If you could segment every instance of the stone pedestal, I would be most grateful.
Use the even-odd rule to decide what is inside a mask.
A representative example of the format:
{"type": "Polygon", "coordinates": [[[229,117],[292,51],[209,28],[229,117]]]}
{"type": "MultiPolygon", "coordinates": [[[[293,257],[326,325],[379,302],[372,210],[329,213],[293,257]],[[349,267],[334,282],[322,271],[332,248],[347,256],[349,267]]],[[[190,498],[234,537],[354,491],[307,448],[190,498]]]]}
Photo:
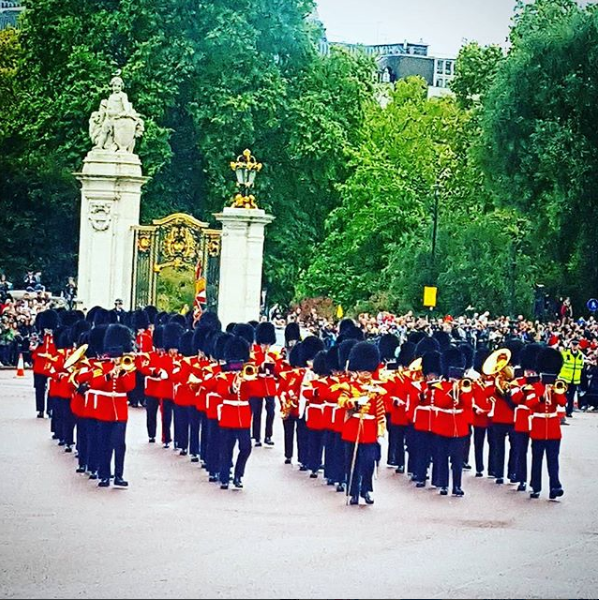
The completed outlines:
{"type": "Polygon", "coordinates": [[[78,275],[78,307],[88,309],[95,305],[112,308],[116,298],[123,299],[125,309],[129,309],[132,283],[134,235],[132,227],[139,224],[141,188],[148,178],[142,176],[141,163],[138,156],[127,152],[103,150],[91,150],[85,158],[82,173],[73,173],[82,185],[78,275]]]}
{"type": "Polygon", "coordinates": [[[227,207],[220,213],[214,215],[216,219],[222,223],[222,233],[220,269],[218,315],[224,327],[231,322],[245,322],[259,318],[261,301],[264,229],[266,225],[273,221],[274,217],[259,209],[248,209],[227,207]]]}

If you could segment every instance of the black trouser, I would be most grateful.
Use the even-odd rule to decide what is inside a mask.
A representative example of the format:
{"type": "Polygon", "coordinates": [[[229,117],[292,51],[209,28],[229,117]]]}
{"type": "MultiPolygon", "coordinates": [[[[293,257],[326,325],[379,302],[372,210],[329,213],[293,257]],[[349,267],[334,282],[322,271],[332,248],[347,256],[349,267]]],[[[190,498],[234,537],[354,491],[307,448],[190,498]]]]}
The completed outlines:
{"type": "MultiPolygon", "coordinates": [[[[283,420],[284,436],[284,452],[285,458],[291,460],[293,456],[295,432],[296,430],[296,426],[299,427],[299,418],[295,416],[290,416],[283,420]]],[[[298,451],[299,449],[299,431],[298,433],[298,451]]]]}
{"type": "Polygon", "coordinates": [[[99,421],[99,428],[100,454],[99,479],[109,479],[111,475],[111,469],[113,454],[115,467],[114,472],[115,479],[122,478],[124,473],[124,462],[126,450],[126,442],[125,444],[127,422],[115,422],[99,421]]]}
{"type": "Polygon", "coordinates": [[[332,440],[331,447],[331,472],[330,479],[339,484],[346,482],[345,459],[345,450],[344,443],[342,439],[342,434],[337,432],[329,432],[332,440]]]}
{"type": "Polygon", "coordinates": [[[438,464],[437,483],[438,487],[445,488],[449,488],[449,461],[451,461],[452,483],[454,490],[461,488],[464,451],[465,437],[451,437],[437,436],[437,460],[438,464]]]}
{"type": "Polygon", "coordinates": [[[433,432],[431,439],[431,447],[430,454],[432,462],[432,466],[431,479],[432,485],[437,487],[441,487],[440,483],[439,474],[439,465],[440,441],[441,437],[433,432]]]}
{"type": "Polygon", "coordinates": [[[515,443],[514,430],[513,426],[509,433],[508,437],[510,446],[508,460],[508,476],[511,482],[516,482],[516,454],[515,443]]]}
{"type": "Polygon", "coordinates": [[[406,426],[389,424],[389,442],[387,463],[392,466],[401,467],[405,467],[405,450],[406,426]]]}
{"type": "Polygon", "coordinates": [[[34,373],[34,379],[33,379],[35,391],[36,405],[36,411],[39,413],[43,413],[45,409],[45,403],[47,380],[47,376],[42,374],[34,373]]]}
{"type": "Polygon", "coordinates": [[[413,474],[415,473],[416,463],[415,459],[416,455],[415,444],[415,431],[412,423],[406,427],[405,437],[406,445],[408,453],[407,472],[413,474]]]}
{"type": "Polygon", "coordinates": [[[208,438],[206,464],[209,475],[214,476],[218,476],[220,469],[220,455],[221,429],[216,419],[207,418],[208,438]]]}
{"type": "Polygon", "coordinates": [[[496,423],[491,424],[491,434],[493,438],[494,453],[493,458],[493,473],[496,478],[504,478],[506,465],[505,466],[506,444],[506,437],[509,437],[510,433],[513,429],[513,424],[496,423]]]}
{"type": "Polygon", "coordinates": [[[569,383],[566,393],[567,403],[566,408],[566,412],[567,416],[571,417],[573,412],[574,406],[574,399],[576,392],[578,388],[578,385],[573,383],[569,383]]]}
{"type": "Polygon", "coordinates": [[[485,438],[487,438],[489,444],[488,457],[488,473],[493,474],[491,463],[492,462],[491,433],[487,427],[478,427],[474,426],[474,444],[475,466],[477,473],[483,473],[484,469],[484,452],[485,438]]]}
{"type": "Polygon", "coordinates": [[[78,464],[80,468],[86,468],[88,463],[88,418],[77,417],[77,442],[78,464]]]}
{"type": "Polygon", "coordinates": [[[60,425],[60,418],[59,411],[55,409],[59,400],[53,396],[48,395],[47,400],[47,412],[51,415],[50,420],[50,428],[52,433],[59,439],[60,425]]]}
{"type": "Polygon", "coordinates": [[[546,455],[547,461],[547,466],[550,482],[550,489],[558,489],[562,487],[559,478],[559,460],[560,440],[531,440],[532,454],[532,462],[531,485],[534,492],[540,492],[542,488],[542,467],[544,454],[546,455]]]}
{"type": "Polygon", "coordinates": [[[324,445],[324,476],[327,480],[331,480],[335,481],[334,475],[335,471],[334,466],[334,456],[333,452],[334,442],[334,432],[329,430],[325,430],[323,435],[324,445]]]}
{"type": "MultiPolygon", "coordinates": [[[[172,438],[171,427],[173,419],[173,411],[174,403],[172,399],[162,399],[161,404],[161,413],[162,435],[162,440],[164,444],[169,444],[172,442],[172,438]]],[[[176,442],[175,445],[176,448],[176,442]]]]}
{"type": "Polygon", "coordinates": [[[146,401],[146,422],[147,428],[148,438],[152,439],[156,439],[157,425],[157,416],[160,400],[153,396],[147,396],[146,401]]]}
{"type": "Polygon", "coordinates": [[[464,465],[470,464],[469,463],[470,451],[471,447],[472,429],[472,425],[468,425],[468,433],[466,437],[465,436],[464,446],[463,461],[464,465]]]}
{"type": "Polygon", "coordinates": [[[273,397],[259,398],[255,397],[250,399],[250,405],[252,413],[252,438],[258,442],[261,442],[261,431],[262,413],[263,401],[265,401],[266,409],[265,439],[273,438],[273,428],[275,412],[275,398],[273,397]]]}
{"type": "Polygon", "coordinates": [[[251,443],[250,429],[243,429],[221,428],[220,457],[220,482],[223,484],[228,484],[231,470],[233,466],[233,457],[235,445],[238,441],[239,451],[235,464],[234,477],[239,480],[244,476],[246,464],[252,450],[251,443]]]}
{"type": "Polygon", "coordinates": [[[55,408],[58,413],[58,429],[57,433],[60,441],[65,443],[68,446],[73,446],[74,442],[74,438],[75,418],[71,410],[70,399],[66,398],[55,398],[55,408]]]}
{"type": "Polygon", "coordinates": [[[425,482],[432,451],[434,434],[427,431],[422,431],[414,429],[413,434],[414,466],[414,476],[416,481],[424,483],[425,482]]]}
{"type": "Polygon", "coordinates": [[[174,404],[174,417],[175,445],[182,450],[187,451],[189,444],[189,414],[188,407],[174,404]]]}
{"type": "Polygon", "coordinates": [[[136,384],[134,389],[129,392],[129,402],[130,406],[134,407],[143,406],[145,403],[144,399],[145,391],[145,376],[140,372],[136,370],[136,384]]]}
{"type": "Polygon", "coordinates": [[[525,432],[514,432],[512,438],[513,439],[514,455],[515,466],[514,467],[514,474],[518,483],[527,483],[527,454],[528,450],[529,434],[525,432]]]}
{"type": "Polygon", "coordinates": [[[208,442],[209,438],[208,419],[205,412],[203,410],[200,414],[200,456],[202,461],[206,462],[208,454],[208,442]]]}
{"type": "Polygon", "coordinates": [[[373,491],[373,477],[375,466],[377,450],[377,444],[358,444],[356,459],[352,469],[352,465],[355,449],[355,442],[346,442],[345,449],[345,466],[348,478],[349,493],[352,497],[363,496],[367,493],[373,491]]]}
{"type": "Polygon", "coordinates": [[[297,437],[298,459],[299,465],[308,466],[309,460],[309,451],[308,432],[305,420],[304,418],[297,418],[297,437]]]}
{"type": "Polygon", "coordinates": [[[314,430],[308,429],[308,435],[309,457],[307,466],[313,473],[317,473],[323,462],[324,438],[324,430],[314,430]]]}
{"type": "Polygon", "coordinates": [[[199,438],[200,424],[201,414],[195,406],[187,406],[188,413],[189,429],[189,451],[191,455],[198,456],[200,451],[199,438]]]}
{"type": "Polygon", "coordinates": [[[88,445],[87,458],[87,465],[89,473],[96,473],[99,468],[100,459],[99,446],[99,421],[96,419],[88,419],[87,436],[88,445]]]}

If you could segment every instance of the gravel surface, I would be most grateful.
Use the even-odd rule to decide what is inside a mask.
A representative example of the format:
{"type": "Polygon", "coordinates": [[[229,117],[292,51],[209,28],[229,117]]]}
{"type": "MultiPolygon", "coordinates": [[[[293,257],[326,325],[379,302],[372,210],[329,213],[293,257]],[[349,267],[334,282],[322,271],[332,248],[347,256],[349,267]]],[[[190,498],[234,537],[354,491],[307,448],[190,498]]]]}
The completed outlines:
{"type": "Polygon", "coordinates": [[[276,423],[275,448],[257,448],[251,453],[243,491],[221,491],[190,459],[146,442],[144,410],[131,410],[125,473],[131,488],[102,490],[75,471],[75,459],[50,440],[49,421],[35,419],[31,372],[23,379],[15,379],[12,372],[2,371],[0,377],[0,598],[525,598],[597,598],[597,415],[577,413],[563,434],[561,476],[566,494],[559,502],[549,501],[546,480],[542,498],[534,501],[511,485],[496,486],[491,479],[475,479],[470,471],[464,479],[465,498],[440,497],[433,489],[415,490],[405,477],[383,467],[375,484],[375,506],[346,507],[341,493],[283,463],[281,423],[276,423]]]}

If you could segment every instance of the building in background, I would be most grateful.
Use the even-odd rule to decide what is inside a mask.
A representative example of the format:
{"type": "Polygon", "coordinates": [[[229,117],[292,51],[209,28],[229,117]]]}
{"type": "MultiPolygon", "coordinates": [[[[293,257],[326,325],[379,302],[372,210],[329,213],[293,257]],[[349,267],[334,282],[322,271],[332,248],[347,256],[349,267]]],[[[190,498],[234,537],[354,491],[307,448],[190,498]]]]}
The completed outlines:
{"type": "Polygon", "coordinates": [[[24,7],[20,1],[14,1],[0,0],[0,31],[8,27],[16,27],[18,17],[24,9],[24,7]]]}

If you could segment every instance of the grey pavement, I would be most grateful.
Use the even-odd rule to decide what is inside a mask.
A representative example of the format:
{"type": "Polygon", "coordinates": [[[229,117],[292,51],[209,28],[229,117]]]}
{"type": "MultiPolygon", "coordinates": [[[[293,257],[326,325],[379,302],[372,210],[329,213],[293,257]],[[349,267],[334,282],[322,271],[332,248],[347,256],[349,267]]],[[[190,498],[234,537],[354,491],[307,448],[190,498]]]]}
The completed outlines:
{"type": "Polygon", "coordinates": [[[342,494],[282,463],[282,425],[276,420],[276,447],[254,449],[249,460],[244,491],[223,491],[208,482],[205,472],[170,450],[146,443],[144,410],[132,409],[129,423],[126,477],[132,486],[127,490],[102,490],[75,471],[75,459],[50,440],[48,421],[35,419],[31,373],[24,379],[15,379],[10,371],[0,373],[0,597],[5,598],[549,598],[597,598],[597,415],[577,413],[562,442],[561,475],[566,494],[559,502],[548,500],[547,480],[541,500],[533,500],[510,485],[498,486],[490,480],[464,475],[465,498],[440,497],[433,489],[415,490],[405,477],[383,467],[375,484],[375,506],[345,507],[342,494]]]}

